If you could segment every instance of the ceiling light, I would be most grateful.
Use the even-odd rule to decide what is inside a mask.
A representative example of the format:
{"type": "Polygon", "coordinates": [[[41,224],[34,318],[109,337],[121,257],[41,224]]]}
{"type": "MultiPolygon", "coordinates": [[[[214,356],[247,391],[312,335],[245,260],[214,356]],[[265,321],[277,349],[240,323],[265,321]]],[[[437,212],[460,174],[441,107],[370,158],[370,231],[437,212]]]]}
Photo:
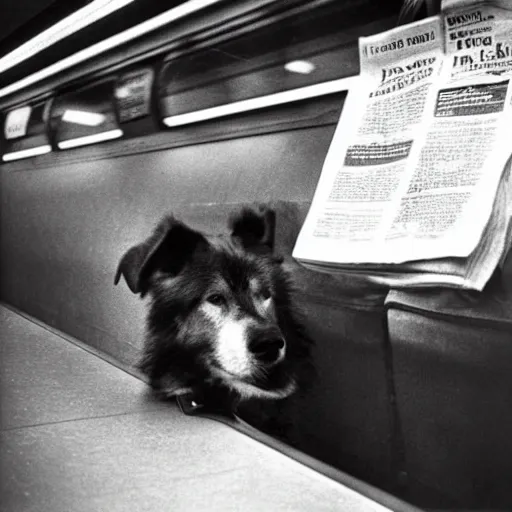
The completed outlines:
{"type": "Polygon", "coordinates": [[[2,157],[3,161],[12,161],[44,154],[51,152],[51,145],[45,145],[23,150],[18,151],[4,154],[2,157]]]}
{"type": "Polygon", "coordinates": [[[62,121],[70,123],[78,124],[88,126],[98,126],[104,122],[107,117],[103,114],[76,110],[71,110],[67,109],[62,117],[62,121]]]}
{"type": "Polygon", "coordinates": [[[61,40],[71,35],[118,10],[135,0],[95,0],[90,3],[31,39],[0,59],[0,73],[9,69],[30,58],[61,40]]]}
{"type": "Polygon", "coordinates": [[[290,72],[301,74],[309,74],[315,70],[315,65],[309,61],[301,60],[295,60],[297,61],[292,61],[285,64],[285,69],[290,72]]]}
{"type": "Polygon", "coordinates": [[[187,113],[170,116],[163,119],[164,124],[169,127],[175,127],[246,112],[321,96],[338,92],[347,91],[355,82],[360,77],[354,76],[330,81],[290,90],[240,101],[187,113]]]}
{"type": "Polygon", "coordinates": [[[123,135],[123,131],[120,129],[116,129],[104,132],[96,134],[65,140],[57,143],[60,149],[68,149],[76,147],[81,146],[92,144],[121,137],[123,135]]]}
{"type": "Polygon", "coordinates": [[[0,97],[6,96],[40,81],[105,52],[186,16],[223,1],[224,0],[190,0],[142,23],[97,43],[22,79],[10,85],[0,89],[0,97]]]}

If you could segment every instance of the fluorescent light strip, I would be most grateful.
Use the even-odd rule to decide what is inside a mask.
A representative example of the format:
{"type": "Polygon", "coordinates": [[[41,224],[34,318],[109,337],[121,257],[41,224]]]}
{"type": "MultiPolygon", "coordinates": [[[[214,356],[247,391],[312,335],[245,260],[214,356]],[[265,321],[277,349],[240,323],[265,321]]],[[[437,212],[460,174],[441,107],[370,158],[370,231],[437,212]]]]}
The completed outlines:
{"type": "Polygon", "coordinates": [[[330,81],[290,90],[231,103],[197,111],[167,117],[163,119],[164,124],[169,127],[175,127],[199,122],[251,111],[273,106],[280,105],[297,101],[349,90],[356,82],[359,77],[355,76],[330,81]]]}
{"type": "Polygon", "coordinates": [[[287,71],[300,74],[309,74],[314,71],[316,66],[310,61],[302,60],[296,60],[285,63],[284,67],[287,71]]]}
{"type": "Polygon", "coordinates": [[[61,120],[65,122],[83,125],[88,126],[98,126],[104,122],[106,118],[105,114],[98,113],[67,109],[61,119],[61,120]]]}
{"type": "Polygon", "coordinates": [[[4,154],[2,158],[5,162],[36,156],[44,154],[51,152],[52,149],[50,145],[41,146],[4,154]]]}
{"type": "Polygon", "coordinates": [[[94,0],[94,1],[70,15],[36,36],[0,59],[0,72],[5,71],[28,59],[51,46],[57,42],[71,35],[116,11],[135,0],[94,0]]]}
{"type": "Polygon", "coordinates": [[[113,36],[82,50],[58,62],[8,86],[0,89],[0,97],[5,96],[38,82],[75,65],[85,61],[100,54],[159,28],[186,16],[223,1],[224,0],[190,0],[140,24],[113,36]]]}
{"type": "Polygon", "coordinates": [[[96,143],[121,137],[123,135],[123,131],[119,129],[112,130],[78,138],[65,140],[58,143],[58,147],[61,149],[67,149],[96,143]]]}

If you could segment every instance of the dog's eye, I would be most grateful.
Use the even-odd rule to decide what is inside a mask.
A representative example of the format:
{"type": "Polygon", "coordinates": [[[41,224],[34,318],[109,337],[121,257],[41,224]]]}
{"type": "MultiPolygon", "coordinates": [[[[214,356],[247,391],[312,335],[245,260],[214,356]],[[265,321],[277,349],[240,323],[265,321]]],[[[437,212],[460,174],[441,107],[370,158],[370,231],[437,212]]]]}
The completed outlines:
{"type": "Polygon", "coordinates": [[[226,298],[221,294],[211,294],[205,299],[209,302],[214,305],[219,306],[226,304],[226,298]]]}
{"type": "Polygon", "coordinates": [[[266,288],[262,288],[260,291],[260,294],[263,300],[266,300],[270,298],[271,296],[271,294],[270,289],[266,288]]]}

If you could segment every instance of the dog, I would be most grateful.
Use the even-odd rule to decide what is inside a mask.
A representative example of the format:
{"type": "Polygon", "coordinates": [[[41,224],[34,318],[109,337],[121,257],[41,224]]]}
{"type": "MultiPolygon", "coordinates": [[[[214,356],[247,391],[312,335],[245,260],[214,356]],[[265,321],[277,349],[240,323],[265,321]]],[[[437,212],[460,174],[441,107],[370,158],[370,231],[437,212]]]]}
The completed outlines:
{"type": "Polygon", "coordinates": [[[209,236],[191,228],[172,215],[165,217],[145,241],[129,249],[121,259],[113,282],[117,285],[122,276],[133,293],[150,297],[146,328],[147,333],[139,368],[146,374],[153,389],[163,397],[194,396],[196,401],[213,403],[218,407],[235,412],[248,401],[282,401],[294,394],[311,378],[311,342],[293,298],[294,290],[290,277],[283,267],[283,259],[272,255],[273,212],[262,208],[257,209],[247,207],[229,218],[229,235],[209,236]]]}

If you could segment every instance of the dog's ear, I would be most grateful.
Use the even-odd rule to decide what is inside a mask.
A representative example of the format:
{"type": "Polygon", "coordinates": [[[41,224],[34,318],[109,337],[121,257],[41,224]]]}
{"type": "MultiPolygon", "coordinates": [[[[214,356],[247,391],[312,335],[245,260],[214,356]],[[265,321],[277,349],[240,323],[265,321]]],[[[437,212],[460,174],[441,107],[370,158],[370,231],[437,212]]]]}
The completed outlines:
{"type": "Polygon", "coordinates": [[[231,232],[231,237],[241,244],[245,250],[259,254],[271,254],[274,246],[275,218],[275,212],[268,208],[261,206],[255,208],[246,207],[230,216],[229,225],[231,232]]]}
{"type": "Polygon", "coordinates": [[[205,247],[208,243],[202,234],[193,230],[173,217],[167,217],[158,224],[151,236],[144,242],[128,250],[121,259],[115,275],[114,284],[117,285],[121,277],[124,277],[128,286],[133,293],[140,293],[142,297],[147,293],[149,285],[149,279],[154,272],[158,270],[171,275],[178,274],[192,254],[201,246],[205,247]]]}

